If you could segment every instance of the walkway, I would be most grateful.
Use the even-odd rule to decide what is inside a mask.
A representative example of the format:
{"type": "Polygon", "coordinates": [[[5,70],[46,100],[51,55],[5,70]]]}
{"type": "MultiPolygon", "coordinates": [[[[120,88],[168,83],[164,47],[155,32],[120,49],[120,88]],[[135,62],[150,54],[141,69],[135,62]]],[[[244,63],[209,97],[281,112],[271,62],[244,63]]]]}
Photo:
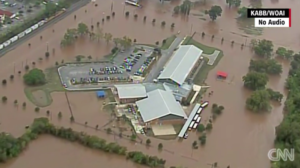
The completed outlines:
{"type": "Polygon", "coordinates": [[[219,50],[215,50],[212,54],[204,54],[204,53],[201,55],[209,59],[208,63],[206,64],[211,65],[213,65],[215,61],[219,55],[220,51],[219,50]]]}

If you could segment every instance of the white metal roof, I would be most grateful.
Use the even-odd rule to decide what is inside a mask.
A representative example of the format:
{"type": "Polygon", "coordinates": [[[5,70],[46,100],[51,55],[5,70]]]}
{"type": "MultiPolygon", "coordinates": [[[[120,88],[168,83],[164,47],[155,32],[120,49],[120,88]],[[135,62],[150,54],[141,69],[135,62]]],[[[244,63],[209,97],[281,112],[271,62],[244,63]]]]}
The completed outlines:
{"type": "Polygon", "coordinates": [[[145,86],[144,86],[141,84],[126,84],[122,85],[115,85],[115,86],[117,89],[119,98],[121,99],[130,98],[142,98],[147,97],[145,86]]]}
{"type": "Polygon", "coordinates": [[[181,45],[169,62],[162,72],[159,76],[158,79],[170,79],[179,84],[180,85],[182,85],[186,79],[188,75],[196,63],[199,59],[203,51],[200,49],[192,45],[181,45]]]}
{"type": "Polygon", "coordinates": [[[152,120],[172,114],[186,119],[187,117],[179,102],[176,101],[171,91],[165,91],[158,89],[148,93],[148,98],[141,100],[136,102],[137,105],[144,122],[148,122],[152,120]]]}

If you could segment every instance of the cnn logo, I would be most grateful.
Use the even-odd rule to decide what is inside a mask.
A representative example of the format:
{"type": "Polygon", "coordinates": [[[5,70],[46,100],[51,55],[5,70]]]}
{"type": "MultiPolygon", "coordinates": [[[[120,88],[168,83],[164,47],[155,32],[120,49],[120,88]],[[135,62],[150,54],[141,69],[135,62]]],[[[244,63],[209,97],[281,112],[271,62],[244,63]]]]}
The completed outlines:
{"type": "Polygon", "coordinates": [[[281,160],[286,161],[290,160],[288,161],[294,161],[294,149],[289,149],[291,150],[286,149],[280,150],[282,149],[274,149],[276,148],[269,150],[268,154],[268,158],[272,161],[279,161],[281,160]]]}

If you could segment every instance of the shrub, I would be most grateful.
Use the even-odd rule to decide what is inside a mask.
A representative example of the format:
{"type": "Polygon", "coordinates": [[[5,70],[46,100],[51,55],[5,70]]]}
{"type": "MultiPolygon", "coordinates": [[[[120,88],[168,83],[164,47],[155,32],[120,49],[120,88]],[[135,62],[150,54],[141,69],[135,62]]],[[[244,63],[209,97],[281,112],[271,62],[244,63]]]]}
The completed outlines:
{"type": "Polygon", "coordinates": [[[29,70],[29,66],[28,65],[24,65],[26,66],[24,67],[26,71],[29,70]]]}
{"type": "Polygon", "coordinates": [[[146,145],[149,146],[150,146],[151,142],[151,140],[149,139],[146,140],[146,145]]]}
{"type": "Polygon", "coordinates": [[[58,118],[61,119],[62,117],[62,112],[59,112],[58,114],[58,118]]]}
{"type": "Polygon", "coordinates": [[[6,85],[7,83],[6,79],[3,79],[2,81],[2,85],[6,85]]]}
{"type": "Polygon", "coordinates": [[[47,50],[47,52],[45,52],[45,56],[47,59],[50,55],[50,54],[47,50]]]}
{"type": "Polygon", "coordinates": [[[4,103],[8,101],[6,100],[8,100],[6,96],[3,96],[2,98],[2,102],[4,102],[4,103]]]}

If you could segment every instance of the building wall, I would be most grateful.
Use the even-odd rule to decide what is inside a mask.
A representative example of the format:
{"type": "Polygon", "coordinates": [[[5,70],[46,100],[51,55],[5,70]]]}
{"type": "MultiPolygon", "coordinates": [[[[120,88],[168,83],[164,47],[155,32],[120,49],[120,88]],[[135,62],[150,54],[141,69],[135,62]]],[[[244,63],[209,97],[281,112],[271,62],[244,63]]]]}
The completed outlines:
{"type": "Polygon", "coordinates": [[[144,99],[145,98],[130,98],[126,99],[119,99],[119,100],[121,104],[134,103],[139,100],[144,99]]]}
{"type": "Polygon", "coordinates": [[[173,115],[167,115],[169,116],[162,117],[158,119],[153,120],[149,122],[147,122],[147,124],[154,125],[163,124],[161,125],[166,124],[184,124],[186,120],[187,119],[185,119],[182,117],[177,116],[173,115]]]}

